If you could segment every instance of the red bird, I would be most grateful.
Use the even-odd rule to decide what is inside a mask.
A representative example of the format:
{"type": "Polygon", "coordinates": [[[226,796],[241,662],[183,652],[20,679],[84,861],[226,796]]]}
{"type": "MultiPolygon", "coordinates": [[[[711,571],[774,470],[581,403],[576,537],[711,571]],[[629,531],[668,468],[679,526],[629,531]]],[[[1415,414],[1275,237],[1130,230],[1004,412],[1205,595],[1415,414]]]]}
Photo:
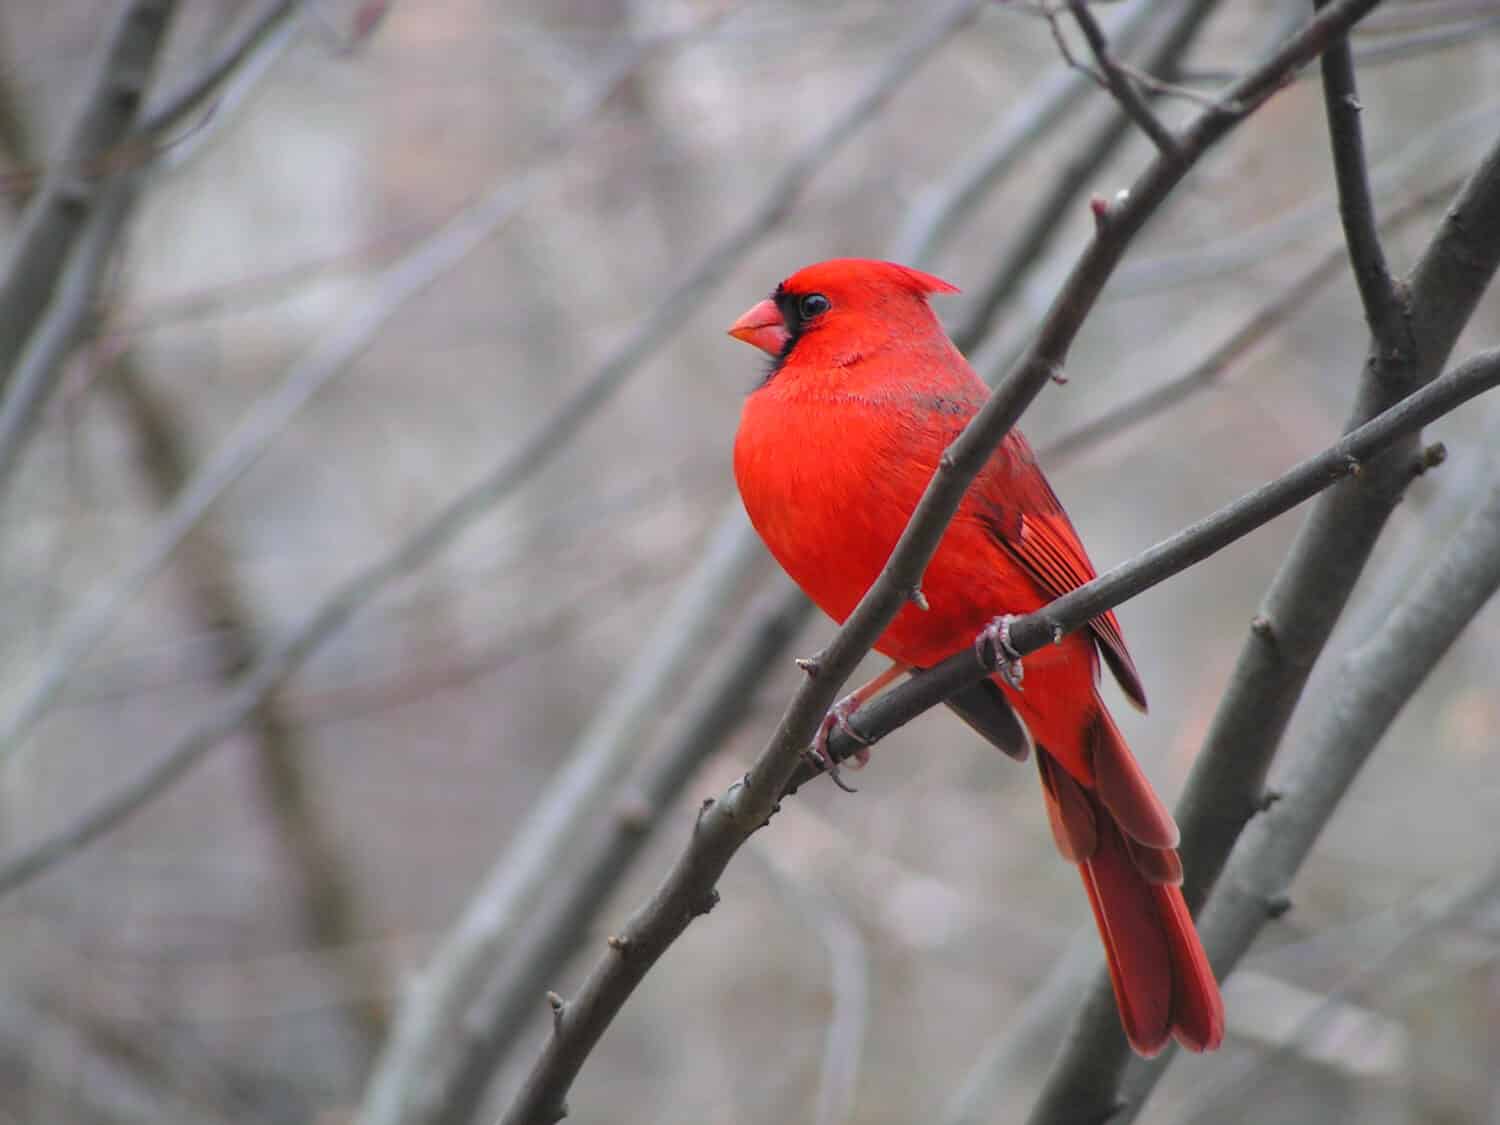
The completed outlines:
{"type": "MultiPolygon", "coordinates": [[[[822,262],[795,273],[733,325],[729,333],[774,357],[763,381],[746,399],[733,453],[737,483],[750,520],[784,569],[827,614],[842,623],[885,564],[945,451],[989,394],[927,305],[929,294],[957,292],[941,279],[892,263],[851,259],[822,262]]],[[[1218,1047],[1224,1030],[1223,1000],[1181,894],[1177,827],[1132,756],[1097,691],[1101,655],[1131,702],[1144,709],[1145,695],[1113,612],[1025,659],[1024,678],[998,675],[950,701],[958,713],[1005,751],[1022,758],[1033,744],[1052,832],[1062,856],[1078,864],[1101,937],[1122,1023],[1132,1048],[1145,1056],[1158,1052],[1171,1036],[1195,1052],[1218,1047]]],[[[1005,644],[997,618],[1031,612],[1095,576],[1082,544],[1023,436],[1013,429],[977,477],[932,559],[921,584],[926,605],[907,604],[874,646],[896,663],[890,671],[834,708],[827,724],[844,721],[857,703],[907,669],[929,667],[973,643],[1005,644]]]]}

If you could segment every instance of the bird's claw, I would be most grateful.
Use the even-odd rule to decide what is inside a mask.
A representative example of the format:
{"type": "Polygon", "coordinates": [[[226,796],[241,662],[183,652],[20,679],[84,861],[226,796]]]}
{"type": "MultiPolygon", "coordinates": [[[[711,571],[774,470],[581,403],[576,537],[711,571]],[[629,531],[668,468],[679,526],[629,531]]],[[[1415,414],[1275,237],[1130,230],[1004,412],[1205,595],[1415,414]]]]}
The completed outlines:
{"type": "Polygon", "coordinates": [[[1024,672],[1021,655],[1010,640],[1010,627],[1015,618],[1009,614],[996,618],[982,629],[975,640],[975,649],[978,660],[986,667],[994,670],[1006,684],[1016,691],[1021,691],[1024,672]]]}
{"type": "Polygon", "coordinates": [[[832,756],[829,749],[829,740],[835,730],[841,730],[860,746],[846,761],[853,763],[851,768],[858,769],[868,763],[871,741],[853,728],[849,718],[859,707],[861,700],[852,694],[836,702],[825,715],[813,740],[808,755],[817,767],[827,773],[835,785],[846,792],[853,793],[858,791],[843,781],[839,764],[832,756]]]}

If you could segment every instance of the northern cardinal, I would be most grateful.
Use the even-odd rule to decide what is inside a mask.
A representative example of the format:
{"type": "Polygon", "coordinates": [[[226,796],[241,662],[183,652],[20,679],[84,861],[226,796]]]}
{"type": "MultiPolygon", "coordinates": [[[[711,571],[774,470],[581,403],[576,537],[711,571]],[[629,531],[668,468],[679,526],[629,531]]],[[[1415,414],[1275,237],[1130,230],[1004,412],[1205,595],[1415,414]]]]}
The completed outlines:
{"type": "MultiPolygon", "coordinates": [[[[748,516],[776,559],[821,609],[842,623],[880,572],[946,449],[987,398],[988,390],[945,334],[927,301],[930,295],[958,291],[939,278],[893,263],[845,258],[812,265],[790,276],[732,326],[729,333],[774,357],[762,382],[746,397],[734,449],[734,472],[748,516]]],[[[1059,852],[1079,867],[1102,940],[1124,1033],[1137,1053],[1154,1055],[1172,1035],[1191,1051],[1211,1050],[1221,1043],[1225,1018],[1219,989],[1183,899],[1177,827],[1134,759],[1096,690],[1101,656],[1132,703],[1144,710],[1145,694],[1113,613],[1106,613],[1023,663],[950,701],[964,718],[1003,749],[1022,758],[1033,744],[1050,823],[1059,852]]],[[[1022,435],[1014,428],[975,480],[925,572],[920,597],[902,608],[874,646],[896,663],[889,672],[836,706],[828,721],[844,723],[856,703],[905,670],[932,666],[978,640],[1004,652],[1004,616],[1025,614],[1092,578],[1095,573],[1077,534],[1022,435]]]]}

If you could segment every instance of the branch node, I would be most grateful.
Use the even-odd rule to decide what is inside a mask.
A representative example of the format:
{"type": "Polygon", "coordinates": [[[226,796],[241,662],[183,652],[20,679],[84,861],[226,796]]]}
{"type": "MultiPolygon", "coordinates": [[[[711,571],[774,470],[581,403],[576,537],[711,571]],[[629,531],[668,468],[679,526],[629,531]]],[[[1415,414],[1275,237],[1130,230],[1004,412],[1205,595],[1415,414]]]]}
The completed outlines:
{"type": "Polygon", "coordinates": [[[1096,231],[1101,233],[1107,228],[1111,213],[1111,205],[1103,195],[1095,194],[1089,198],[1089,208],[1095,222],[1096,231]]]}
{"type": "Polygon", "coordinates": [[[1262,794],[1256,806],[1257,813],[1263,814],[1270,810],[1273,806],[1283,798],[1283,794],[1278,790],[1268,787],[1262,794]]]}
{"type": "Polygon", "coordinates": [[[822,665],[820,657],[803,657],[795,658],[795,664],[811,679],[816,679],[820,674],[822,665]]]}
{"type": "MultiPolygon", "coordinates": [[[[623,795],[616,806],[616,814],[619,825],[624,829],[633,833],[644,831],[650,826],[654,810],[651,804],[639,790],[632,790],[623,795]]],[[[711,797],[704,807],[713,802],[711,797]]]]}
{"type": "Polygon", "coordinates": [[[716,799],[711,796],[705,798],[701,803],[695,820],[694,831],[695,835],[700,830],[704,816],[716,805],[716,799]]]}
{"type": "Polygon", "coordinates": [[[929,610],[930,606],[920,586],[912,588],[907,594],[908,600],[920,610],[925,611],[929,610]]]}
{"type": "Polygon", "coordinates": [[[710,889],[692,905],[691,913],[694,917],[708,914],[719,904],[721,897],[716,887],[710,889]]]}
{"type": "Polygon", "coordinates": [[[1265,902],[1264,907],[1266,915],[1269,920],[1276,920],[1282,918],[1292,907],[1292,902],[1288,895],[1282,894],[1268,897],[1265,902]]]}
{"type": "Polygon", "coordinates": [[[1412,467],[1412,477],[1419,477],[1443,464],[1447,458],[1447,452],[1445,444],[1441,442],[1435,442],[1426,446],[1414,460],[1412,467]]]}
{"type": "Polygon", "coordinates": [[[549,990],[546,994],[546,998],[553,1014],[554,1031],[560,1028],[567,1006],[561,995],[554,991],[549,990]]]}
{"type": "Polygon", "coordinates": [[[1343,100],[1346,106],[1357,113],[1363,111],[1363,104],[1356,94],[1351,92],[1345,95],[1343,100]]]}
{"type": "Polygon", "coordinates": [[[954,472],[957,466],[956,459],[953,454],[951,448],[944,451],[940,458],[939,465],[939,471],[945,473],[950,473],[954,472]]]}
{"type": "Polygon", "coordinates": [[[628,936],[611,934],[606,938],[606,943],[609,948],[623,956],[629,953],[631,946],[631,942],[628,936]]]}
{"type": "MultiPolygon", "coordinates": [[[[1103,234],[1119,209],[1127,205],[1130,199],[1130,192],[1128,188],[1122,188],[1110,199],[1098,194],[1091,195],[1089,202],[1089,208],[1095,222],[1096,231],[1103,234]]],[[[1054,375],[1054,381],[1066,383],[1066,378],[1054,375]]]]}
{"type": "Polygon", "coordinates": [[[1250,626],[1251,632],[1256,636],[1264,640],[1274,642],[1276,638],[1275,628],[1270,618],[1263,614],[1257,614],[1251,619],[1250,626]]]}
{"type": "Polygon", "coordinates": [[[1348,476],[1358,478],[1363,473],[1363,467],[1361,461],[1355,457],[1351,455],[1345,457],[1343,469],[1348,476]]]}

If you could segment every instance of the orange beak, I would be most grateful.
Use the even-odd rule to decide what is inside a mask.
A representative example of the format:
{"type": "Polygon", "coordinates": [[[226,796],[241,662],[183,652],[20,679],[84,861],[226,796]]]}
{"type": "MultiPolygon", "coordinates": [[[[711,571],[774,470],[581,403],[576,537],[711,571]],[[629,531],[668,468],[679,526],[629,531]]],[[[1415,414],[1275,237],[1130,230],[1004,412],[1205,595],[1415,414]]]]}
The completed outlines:
{"type": "Polygon", "coordinates": [[[789,337],[782,315],[774,301],[768,298],[757,304],[740,317],[728,330],[728,335],[759,348],[773,356],[779,356],[789,337]]]}

